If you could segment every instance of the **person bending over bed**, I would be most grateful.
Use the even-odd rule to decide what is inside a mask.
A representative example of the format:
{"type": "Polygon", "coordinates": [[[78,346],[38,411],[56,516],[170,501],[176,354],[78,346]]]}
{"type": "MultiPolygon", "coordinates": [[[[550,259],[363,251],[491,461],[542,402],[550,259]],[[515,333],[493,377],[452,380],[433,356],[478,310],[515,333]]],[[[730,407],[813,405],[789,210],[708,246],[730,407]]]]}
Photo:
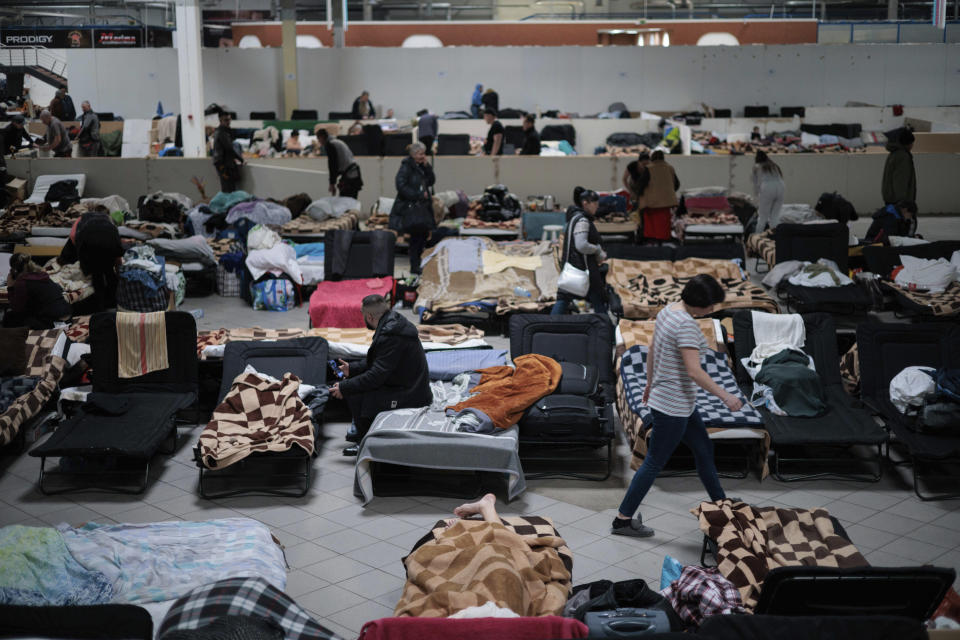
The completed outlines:
{"type": "Polygon", "coordinates": [[[742,408],[742,401],[718,385],[700,365],[700,352],[707,345],[695,317],[709,315],[725,296],[721,286],[711,275],[701,274],[692,278],[683,289],[680,301],[666,307],[658,313],[646,364],[647,380],[642,402],[650,407],[653,421],[649,449],[642,464],[635,474],[613,522],[611,534],[648,538],[654,534],[653,528],[643,525],[641,516],[634,517],[644,497],[680,442],[686,444],[693,453],[698,474],[712,501],[727,497],[720,483],[713,456],[713,447],[703,421],[696,408],[697,386],[720,398],[732,412],[742,408]]]}
{"type": "Polygon", "coordinates": [[[94,289],[94,295],[86,307],[88,314],[116,307],[116,291],[118,283],[118,269],[124,250],[118,229],[109,214],[101,210],[86,213],[80,216],[74,224],[67,241],[57,259],[61,265],[71,264],[79,261],[82,272],[91,278],[94,289]]]}
{"type": "MultiPolygon", "coordinates": [[[[380,411],[429,406],[432,400],[426,357],[415,326],[390,308],[383,296],[374,294],[365,297],[362,302],[362,312],[367,328],[375,331],[362,372],[352,371],[348,363],[340,359],[340,368],[346,379],[332,386],[330,392],[334,397],[347,400],[356,428],[356,433],[347,435],[348,441],[360,443],[380,411]]],[[[344,456],[357,456],[360,450],[357,443],[343,449],[344,456]]]]}

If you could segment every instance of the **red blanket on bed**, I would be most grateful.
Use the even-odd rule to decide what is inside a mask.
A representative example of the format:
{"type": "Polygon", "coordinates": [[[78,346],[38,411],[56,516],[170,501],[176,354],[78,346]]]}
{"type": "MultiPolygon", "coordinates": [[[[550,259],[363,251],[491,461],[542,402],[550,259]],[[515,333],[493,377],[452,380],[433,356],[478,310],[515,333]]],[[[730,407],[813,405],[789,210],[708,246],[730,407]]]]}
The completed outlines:
{"type": "Polygon", "coordinates": [[[388,296],[393,289],[394,281],[391,277],[320,282],[310,298],[309,313],[312,327],[362,328],[365,326],[361,311],[361,301],[366,295],[377,294],[388,296]]]}

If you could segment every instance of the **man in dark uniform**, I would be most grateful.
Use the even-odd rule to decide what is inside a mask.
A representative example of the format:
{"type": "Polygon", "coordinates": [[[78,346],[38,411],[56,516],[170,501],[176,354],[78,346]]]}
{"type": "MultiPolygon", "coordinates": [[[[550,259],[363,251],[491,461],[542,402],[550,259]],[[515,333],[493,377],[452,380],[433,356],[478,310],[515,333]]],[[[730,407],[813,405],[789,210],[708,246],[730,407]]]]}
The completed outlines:
{"type": "Polygon", "coordinates": [[[234,146],[234,141],[231,129],[231,115],[222,111],[219,115],[219,127],[214,131],[213,152],[213,158],[220,182],[222,192],[229,193],[237,190],[237,184],[241,179],[239,167],[243,164],[243,158],[234,146]]]}
{"type": "MultiPolygon", "coordinates": [[[[348,435],[348,440],[359,443],[367,433],[378,413],[394,409],[430,406],[432,399],[426,358],[416,326],[393,310],[382,296],[374,294],[365,297],[362,302],[362,311],[366,326],[375,332],[366,359],[366,365],[360,372],[351,370],[349,364],[340,359],[340,369],[347,379],[333,385],[330,390],[332,396],[347,400],[356,428],[356,435],[348,435]]],[[[357,456],[360,447],[355,444],[343,450],[345,456],[357,456]]]]}

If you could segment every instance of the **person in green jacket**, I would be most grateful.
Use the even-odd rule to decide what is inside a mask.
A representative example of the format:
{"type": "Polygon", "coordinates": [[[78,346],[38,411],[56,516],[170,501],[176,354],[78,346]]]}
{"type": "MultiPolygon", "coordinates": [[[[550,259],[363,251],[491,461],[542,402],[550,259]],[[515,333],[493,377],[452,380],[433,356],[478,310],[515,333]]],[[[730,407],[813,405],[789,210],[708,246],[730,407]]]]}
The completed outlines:
{"type": "Polygon", "coordinates": [[[908,129],[904,128],[900,130],[895,139],[888,139],[886,148],[889,152],[885,164],[882,182],[882,196],[885,204],[896,204],[903,201],[916,202],[916,173],[911,152],[915,138],[914,134],[908,129]]]}

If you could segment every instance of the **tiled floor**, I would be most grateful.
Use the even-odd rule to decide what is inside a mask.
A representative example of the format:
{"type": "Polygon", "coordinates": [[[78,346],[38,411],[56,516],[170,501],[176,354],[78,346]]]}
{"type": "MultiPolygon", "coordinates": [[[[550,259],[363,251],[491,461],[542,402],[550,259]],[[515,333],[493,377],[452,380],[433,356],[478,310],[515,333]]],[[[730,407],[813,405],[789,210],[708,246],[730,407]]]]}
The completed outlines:
{"type": "MultiPolygon", "coordinates": [[[[72,494],[66,497],[44,497],[36,491],[39,461],[26,455],[0,458],[0,525],[100,522],[148,522],[175,519],[195,520],[244,515],[267,523],[284,544],[289,565],[287,592],[324,624],[347,637],[355,637],[365,621],[391,615],[405,578],[400,559],[433,522],[448,515],[459,501],[433,498],[377,498],[365,509],[353,495],[353,462],[340,454],[347,422],[335,422],[325,425],[326,441],[314,465],[315,479],[309,495],[301,499],[241,497],[212,501],[200,499],[196,492],[197,472],[191,457],[200,427],[182,430],[177,453],[155,465],[150,486],[143,496],[121,496],[93,493],[72,494]]],[[[644,503],[641,513],[658,535],[642,541],[609,536],[609,525],[629,480],[628,451],[620,435],[619,464],[611,480],[601,483],[555,480],[530,481],[528,492],[512,503],[499,505],[503,514],[536,514],[550,516],[575,553],[574,580],[578,583],[601,578],[618,579],[641,577],[656,585],[664,555],[670,555],[685,563],[698,562],[701,538],[690,509],[706,496],[697,478],[659,479],[644,503]]],[[[851,538],[873,565],[896,566],[931,563],[960,569],[960,501],[923,503],[915,497],[904,471],[888,468],[880,483],[864,484],[826,480],[785,484],[769,478],[761,482],[755,477],[723,481],[726,491],[753,504],[807,508],[825,507],[843,523],[851,538]]],[[[212,297],[188,300],[186,308],[204,308],[201,328],[225,326],[305,326],[305,310],[282,313],[254,312],[237,300],[212,297]]],[[[490,343],[507,349],[506,338],[492,336],[490,343]]],[[[943,219],[942,229],[949,229],[949,219],[943,219]]]]}

